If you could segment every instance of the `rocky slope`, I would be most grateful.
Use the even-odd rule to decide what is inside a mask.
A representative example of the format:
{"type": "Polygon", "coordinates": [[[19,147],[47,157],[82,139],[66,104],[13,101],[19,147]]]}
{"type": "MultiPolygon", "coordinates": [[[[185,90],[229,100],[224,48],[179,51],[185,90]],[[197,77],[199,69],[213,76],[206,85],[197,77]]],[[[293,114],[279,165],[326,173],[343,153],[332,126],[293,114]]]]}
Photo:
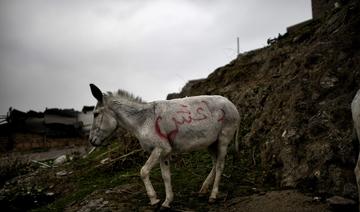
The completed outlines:
{"type": "Polygon", "coordinates": [[[357,159],[358,149],[358,142],[353,139],[353,131],[350,104],[360,84],[360,10],[358,1],[348,1],[348,3],[330,13],[325,17],[307,23],[292,30],[267,47],[239,55],[236,59],[227,65],[216,70],[203,80],[190,81],[179,94],[171,94],[168,98],[180,97],[207,94],[219,94],[227,97],[235,103],[241,115],[241,131],[239,140],[242,148],[241,156],[249,160],[263,172],[261,176],[263,183],[283,187],[297,187],[328,195],[340,195],[356,199],[357,193],[353,170],[357,159]]]}

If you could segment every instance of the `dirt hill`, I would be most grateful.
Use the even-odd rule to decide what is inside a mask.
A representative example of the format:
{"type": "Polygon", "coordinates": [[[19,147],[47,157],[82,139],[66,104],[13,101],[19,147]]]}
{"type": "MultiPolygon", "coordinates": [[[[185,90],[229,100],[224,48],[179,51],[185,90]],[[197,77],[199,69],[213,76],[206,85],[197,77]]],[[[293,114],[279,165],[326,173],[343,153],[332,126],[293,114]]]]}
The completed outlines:
{"type": "Polygon", "coordinates": [[[241,134],[239,139],[242,151],[241,157],[245,157],[261,170],[263,183],[283,187],[297,187],[327,195],[339,195],[356,199],[357,191],[353,172],[358,154],[358,142],[352,138],[353,131],[350,104],[360,85],[360,15],[359,1],[349,1],[322,18],[308,22],[297,27],[289,29],[288,33],[279,37],[270,45],[264,48],[242,54],[226,66],[219,68],[209,75],[206,79],[190,81],[179,94],[171,94],[168,98],[181,97],[208,94],[217,94],[225,96],[235,103],[241,114],[241,134]]]}

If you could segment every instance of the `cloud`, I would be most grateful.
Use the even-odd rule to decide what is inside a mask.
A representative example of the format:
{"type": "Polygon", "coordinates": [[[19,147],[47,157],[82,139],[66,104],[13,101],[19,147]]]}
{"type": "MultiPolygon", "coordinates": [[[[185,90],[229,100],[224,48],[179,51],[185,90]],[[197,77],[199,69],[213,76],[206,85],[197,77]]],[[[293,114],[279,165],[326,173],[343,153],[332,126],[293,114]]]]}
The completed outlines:
{"type": "Polygon", "coordinates": [[[179,91],[187,80],[205,77],[218,67],[224,65],[236,56],[236,36],[240,37],[241,47],[243,51],[264,46],[268,37],[274,37],[288,26],[310,18],[310,1],[296,1],[276,0],[272,1],[246,0],[176,0],[172,1],[160,0],[137,0],[131,1],[119,0],[91,1],[81,0],[75,1],[1,0],[0,8],[0,114],[4,114],[10,106],[25,110],[33,109],[42,110],[46,107],[63,107],[81,109],[82,105],[95,103],[89,91],[88,85],[91,81],[105,90],[125,89],[150,101],[165,98],[167,93],[179,91]]]}

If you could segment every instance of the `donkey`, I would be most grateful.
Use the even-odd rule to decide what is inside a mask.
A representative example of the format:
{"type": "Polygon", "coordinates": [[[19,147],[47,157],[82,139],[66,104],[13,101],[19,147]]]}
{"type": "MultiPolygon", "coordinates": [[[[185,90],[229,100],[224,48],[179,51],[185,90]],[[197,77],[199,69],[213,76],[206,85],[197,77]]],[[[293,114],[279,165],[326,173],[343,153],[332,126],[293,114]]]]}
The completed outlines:
{"type": "MultiPolygon", "coordinates": [[[[351,104],[352,117],[353,119],[354,125],[354,129],[358,143],[360,140],[360,90],[358,90],[351,104]]],[[[356,178],[358,190],[359,200],[360,203],[360,152],[359,154],[356,166],[354,172],[356,178]]],[[[359,210],[360,212],[360,207],[359,210]]]]}
{"type": "Polygon", "coordinates": [[[169,100],[151,102],[147,103],[123,90],[116,92],[103,94],[100,89],[93,84],[90,84],[92,95],[96,98],[98,102],[94,110],[94,118],[92,127],[89,138],[89,142],[94,146],[107,145],[119,127],[127,130],[137,137],[143,150],[150,152],[150,156],[139,172],[145,186],[151,205],[159,204],[159,200],[149,178],[149,174],[153,167],[160,162],[162,176],[165,186],[166,197],[162,205],[163,208],[169,208],[173,198],[171,179],[169,158],[172,152],[185,152],[207,148],[212,158],[213,165],[212,169],[203,183],[201,188],[199,194],[203,195],[209,192],[209,188],[212,183],[213,187],[209,199],[209,203],[213,203],[217,197],[219,184],[224,166],[224,160],[227,153],[228,146],[237,130],[240,117],[235,105],[226,98],[221,96],[200,96],[169,100]]]}

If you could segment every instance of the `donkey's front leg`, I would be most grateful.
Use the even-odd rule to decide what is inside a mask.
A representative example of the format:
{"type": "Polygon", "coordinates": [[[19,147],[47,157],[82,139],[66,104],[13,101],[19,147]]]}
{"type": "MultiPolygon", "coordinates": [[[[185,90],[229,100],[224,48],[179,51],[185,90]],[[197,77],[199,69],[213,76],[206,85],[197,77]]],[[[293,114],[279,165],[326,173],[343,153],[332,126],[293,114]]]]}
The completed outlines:
{"type": "Polygon", "coordinates": [[[166,208],[170,208],[170,204],[173,200],[173,194],[171,182],[170,163],[169,157],[170,155],[171,154],[167,153],[163,155],[162,155],[160,159],[160,165],[162,176],[164,183],[165,186],[166,198],[162,205],[162,207],[166,208]]]}
{"type": "Polygon", "coordinates": [[[152,152],[150,156],[143,167],[142,167],[140,171],[140,175],[144,183],[147,193],[148,196],[150,200],[150,204],[153,205],[157,204],[160,200],[158,199],[155,191],[151,183],[149,176],[149,174],[152,168],[159,162],[159,158],[161,153],[161,149],[159,148],[155,148],[152,152]]]}
{"type": "MultiPolygon", "coordinates": [[[[359,152],[358,160],[354,171],[357,183],[358,191],[359,199],[359,203],[360,201],[360,154],[359,152]]],[[[359,212],[360,212],[360,203],[359,204],[359,212]]]]}

